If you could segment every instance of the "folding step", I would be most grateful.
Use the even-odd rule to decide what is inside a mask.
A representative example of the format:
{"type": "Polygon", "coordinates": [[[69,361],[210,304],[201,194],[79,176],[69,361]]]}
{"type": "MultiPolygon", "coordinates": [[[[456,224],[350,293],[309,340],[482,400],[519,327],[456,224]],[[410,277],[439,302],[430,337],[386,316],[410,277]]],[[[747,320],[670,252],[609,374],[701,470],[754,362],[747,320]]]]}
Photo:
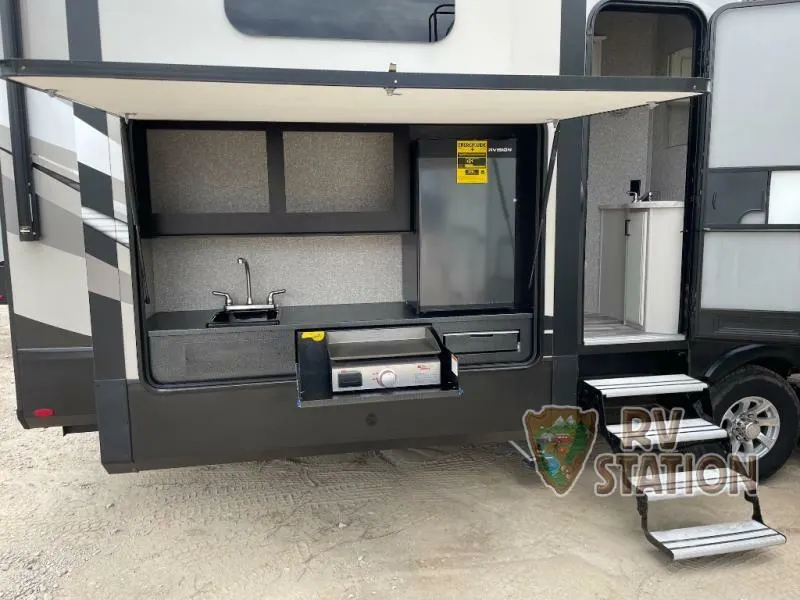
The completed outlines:
{"type": "Polygon", "coordinates": [[[704,470],[703,475],[696,471],[679,472],[668,476],[665,472],[656,477],[633,476],[630,480],[637,499],[637,508],[646,537],[654,546],[670,555],[673,560],[679,560],[732,553],[783,544],[787,541],[784,535],[764,524],[756,488],[756,482],[731,469],[704,470]],[[720,523],[668,530],[650,531],[648,525],[650,501],[685,498],[710,494],[741,494],[752,507],[751,519],[747,521],[720,523]]]}
{"type": "Polygon", "coordinates": [[[701,392],[708,388],[706,383],[682,374],[660,375],[585,380],[585,384],[595,389],[605,398],[612,398],[669,394],[701,392]]]}
{"type": "Polygon", "coordinates": [[[695,443],[705,441],[720,440],[727,439],[729,435],[726,430],[704,419],[698,418],[680,419],[677,424],[663,421],[654,421],[650,423],[647,430],[643,431],[637,427],[622,424],[608,425],[606,429],[610,435],[618,439],[621,446],[630,446],[633,440],[641,441],[644,437],[655,446],[659,446],[662,441],[667,440],[679,444],[695,443]]]}
{"type": "Polygon", "coordinates": [[[660,549],[668,553],[674,561],[731,553],[779,545],[786,543],[786,536],[755,520],[741,522],[723,523],[661,531],[647,532],[648,539],[660,549]]]}
{"type": "Polygon", "coordinates": [[[702,475],[697,471],[684,471],[671,474],[663,473],[653,475],[649,477],[635,475],[630,478],[632,488],[637,495],[644,495],[651,501],[691,497],[703,495],[732,494],[739,493],[744,491],[752,493],[756,492],[756,482],[731,469],[716,469],[716,473],[710,469],[703,471],[702,475]]]}

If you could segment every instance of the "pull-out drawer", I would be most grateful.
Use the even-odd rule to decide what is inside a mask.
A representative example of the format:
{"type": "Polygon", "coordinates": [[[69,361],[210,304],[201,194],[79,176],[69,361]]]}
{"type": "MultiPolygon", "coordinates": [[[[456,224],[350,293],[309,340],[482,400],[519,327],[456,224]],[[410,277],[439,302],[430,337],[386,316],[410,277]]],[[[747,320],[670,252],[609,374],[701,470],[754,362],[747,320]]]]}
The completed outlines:
{"type": "Polygon", "coordinates": [[[504,330],[502,331],[483,331],[448,333],[443,336],[443,341],[448,350],[456,354],[486,353],[503,352],[518,352],[520,343],[520,330],[504,330]]]}

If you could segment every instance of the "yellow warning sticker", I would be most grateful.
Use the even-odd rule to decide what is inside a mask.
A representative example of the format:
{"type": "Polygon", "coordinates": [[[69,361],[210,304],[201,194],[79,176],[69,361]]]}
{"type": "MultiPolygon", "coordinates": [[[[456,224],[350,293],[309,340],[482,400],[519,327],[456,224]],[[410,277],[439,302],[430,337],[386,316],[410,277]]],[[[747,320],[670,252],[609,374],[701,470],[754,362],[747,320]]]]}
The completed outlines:
{"type": "Polygon", "coordinates": [[[486,184],[488,180],[487,162],[488,146],[488,140],[457,140],[457,184],[486,184]]]}
{"type": "Polygon", "coordinates": [[[301,339],[310,339],[315,342],[321,342],[325,337],[325,331],[312,331],[310,332],[302,332],[301,339]]]}

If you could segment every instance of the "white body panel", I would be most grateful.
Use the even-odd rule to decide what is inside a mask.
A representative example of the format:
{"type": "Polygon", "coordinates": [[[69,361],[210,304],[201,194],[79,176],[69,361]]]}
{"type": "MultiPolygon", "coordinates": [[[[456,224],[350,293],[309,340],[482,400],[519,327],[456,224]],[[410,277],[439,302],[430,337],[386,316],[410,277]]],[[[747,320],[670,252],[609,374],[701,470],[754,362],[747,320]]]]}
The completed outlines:
{"type": "Polygon", "coordinates": [[[560,0],[542,0],[535,2],[524,0],[458,0],[454,28],[445,39],[433,44],[262,37],[244,35],[235,29],[226,17],[222,0],[116,0],[100,3],[100,21],[103,61],[271,67],[305,69],[385,71],[392,62],[403,72],[484,73],[509,74],[555,74],[559,73],[561,4],[560,0]]]}

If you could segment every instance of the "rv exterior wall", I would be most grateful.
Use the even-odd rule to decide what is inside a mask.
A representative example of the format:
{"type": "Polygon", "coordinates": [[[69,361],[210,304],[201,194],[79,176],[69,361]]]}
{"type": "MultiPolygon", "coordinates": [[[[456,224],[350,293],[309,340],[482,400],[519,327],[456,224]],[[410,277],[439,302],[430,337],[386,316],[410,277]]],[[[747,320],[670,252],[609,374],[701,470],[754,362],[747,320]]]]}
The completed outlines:
{"type": "Polygon", "coordinates": [[[66,0],[20,0],[23,52],[24,57],[34,59],[69,59],[67,28],[67,16],[66,0]]]}
{"type": "MultiPolygon", "coordinates": [[[[29,319],[81,335],[91,336],[80,195],[63,181],[37,170],[33,174],[34,189],[39,197],[39,205],[43,228],[41,241],[30,243],[20,241],[18,220],[10,146],[4,146],[5,152],[0,152],[7,242],[9,249],[9,275],[14,297],[14,312],[29,319]],[[60,310],[53,310],[53,303],[57,299],[60,310]]],[[[31,148],[34,153],[34,164],[44,164],[51,170],[78,180],[75,170],[74,136],[70,135],[69,128],[73,126],[71,114],[65,115],[61,109],[66,103],[29,90],[27,97],[36,101],[29,103],[31,148]]],[[[7,139],[7,107],[0,118],[0,137],[7,139]]]]}
{"type": "Polygon", "coordinates": [[[796,258],[796,252],[800,244],[800,231],[717,231],[707,232],[704,237],[701,296],[701,308],[706,309],[800,312],[800,262],[796,258]]]}
{"type": "MultiPolygon", "coordinates": [[[[103,61],[348,70],[385,71],[392,62],[403,72],[535,74],[557,74],[559,70],[561,0],[497,0],[490,2],[479,0],[459,0],[454,28],[444,41],[434,43],[376,42],[318,39],[255,37],[242,34],[227,20],[221,0],[117,0],[99,3],[103,61]]],[[[427,22],[422,22],[419,27],[427,30],[427,22]]]]}
{"type": "Polygon", "coordinates": [[[800,93],[800,80],[794,74],[800,70],[800,53],[786,50],[796,46],[797,29],[800,25],[800,11],[794,2],[751,10],[746,8],[727,11],[721,15],[718,23],[719,33],[715,40],[714,68],[712,74],[713,93],[711,97],[711,125],[708,152],[709,168],[715,168],[795,166],[800,165],[800,146],[797,142],[797,132],[800,127],[800,113],[797,109],[796,99],[800,93]],[[765,37],[755,50],[740,40],[753,35],[754,31],[765,37]],[[763,107],[766,90],[781,90],[781,94],[770,94],[767,112],[755,107],[763,107]]]}

